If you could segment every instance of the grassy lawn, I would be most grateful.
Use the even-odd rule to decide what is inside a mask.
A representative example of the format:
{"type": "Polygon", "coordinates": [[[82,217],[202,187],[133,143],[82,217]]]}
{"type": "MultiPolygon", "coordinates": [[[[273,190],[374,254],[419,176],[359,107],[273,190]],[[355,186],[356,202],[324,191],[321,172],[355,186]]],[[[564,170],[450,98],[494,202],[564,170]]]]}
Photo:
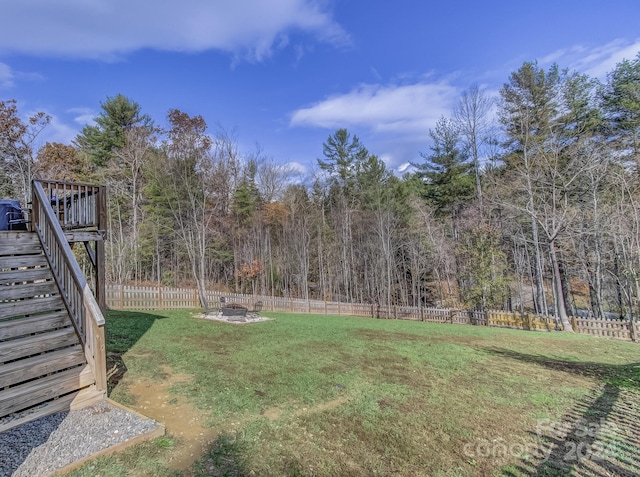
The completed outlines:
{"type": "Polygon", "coordinates": [[[160,409],[180,418],[167,424],[167,436],[94,461],[69,475],[79,476],[172,475],[257,476],[421,476],[620,475],[640,473],[637,443],[640,439],[640,348],[637,344],[558,333],[552,334],[502,329],[361,318],[264,313],[274,321],[238,326],[195,318],[193,310],[157,312],[110,312],[107,318],[108,359],[123,370],[109,396],[150,416],[153,397],[166,393],[160,409]],[[201,430],[205,449],[184,460],[189,428],[201,430]]]}

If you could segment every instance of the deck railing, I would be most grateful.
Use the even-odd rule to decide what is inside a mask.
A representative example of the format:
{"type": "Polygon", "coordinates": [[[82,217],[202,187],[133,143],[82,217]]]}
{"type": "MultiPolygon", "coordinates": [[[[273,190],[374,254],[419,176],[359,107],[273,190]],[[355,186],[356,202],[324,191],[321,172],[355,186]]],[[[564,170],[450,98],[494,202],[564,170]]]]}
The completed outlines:
{"type": "MultiPolygon", "coordinates": [[[[106,365],[104,327],[105,321],[99,306],[75,258],[64,234],[59,217],[54,211],[51,200],[40,181],[33,181],[33,216],[32,225],[34,230],[38,235],[65,304],[77,333],[83,345],[88,363],[92,369],[96,380],[96,390],[101,391],[106,391],[106,365]]],[[[85,224],[89,222],[91,217],[98,217],[95,210],[84,215],[85,224]]]]}
{"type": "Polygon", "coordinates": [[[55,181],[39,180],[45,193],[46,199],[50,203],[54,215],[64,230],[82,228],[97,227],[100,220],[100,210],[103,205],[103,200],[102,193],[104,188],[100,186],[60,181],[55,181]]]}

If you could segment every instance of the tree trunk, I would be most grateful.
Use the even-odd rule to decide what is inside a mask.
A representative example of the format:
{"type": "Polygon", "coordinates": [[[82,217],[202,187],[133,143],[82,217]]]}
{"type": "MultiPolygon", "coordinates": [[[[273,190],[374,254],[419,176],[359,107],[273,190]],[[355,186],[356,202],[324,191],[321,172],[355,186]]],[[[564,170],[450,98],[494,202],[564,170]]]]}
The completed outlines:
{"type": "Polygon", "coordinates": [[[568,317],[563,296],[563,288],[561,274],[554,241],[549,242],[549,248],[551,264],[553,275],[553,291],[556,313],[556,317],[561,321],[564,331],[573,332],[573,328],[568,317]]]}
{"type": "Polygon", "coordinates": [[[533,216],[531,220],[532,224],[533,252],[534,250],[534,277],[536,293],[534,299],[536,312],[544,315],[548,315],[548,309],[544,289],[544,282],[542,266],[542,262],[538,229],[538,225],[533,216]]]}

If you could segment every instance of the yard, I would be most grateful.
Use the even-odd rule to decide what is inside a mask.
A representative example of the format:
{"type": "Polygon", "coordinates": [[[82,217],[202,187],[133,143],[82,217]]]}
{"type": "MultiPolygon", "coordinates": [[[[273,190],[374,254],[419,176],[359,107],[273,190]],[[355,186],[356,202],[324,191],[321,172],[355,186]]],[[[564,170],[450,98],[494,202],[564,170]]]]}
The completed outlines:
{"type": "Polygon", "coordinates": [[[107,318],[108,367],[112,373],[111,398],[166,424],[167,436],[94,461],[68,475],[80,476],[171,475],[207,476],[334,476],[405,475],[410,476],[637,475],[640,471],[640,348],[638,344],[566,334],[376,319],[265,313],[275,320],[239,326],[194,318],[195,311],[111,312],[107,318]]]}

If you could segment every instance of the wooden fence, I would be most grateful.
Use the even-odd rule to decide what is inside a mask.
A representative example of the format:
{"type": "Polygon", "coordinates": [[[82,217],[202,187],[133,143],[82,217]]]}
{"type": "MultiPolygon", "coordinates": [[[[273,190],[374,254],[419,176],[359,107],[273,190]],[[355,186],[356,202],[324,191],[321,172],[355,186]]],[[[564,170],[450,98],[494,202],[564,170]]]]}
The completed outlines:
{"type": "MultiPolygon", "coordinates": [[[[485,311],[401,306],[384,306],[373,304],[348,303],[255,295],[238,294],[209,291],[206,297],[207,302],[212,305],[220,302],[220,298],[224,297],[227,303],[235,303],[251,308],[256,302],[261,301],[263,305],[263,311],[284,312],[396,319],[454,324],[464,324],[499,327],[539,331],[554,331],[562,329],[552,316],[494,310],[485,311]]],[[[139,287],[120,285],[107,285],[106,294],[108,308],[123,310],[149,310],[201,308],[196,289],[187,289],[160,287],[139,287]]],[[[589,318],[571,317],[572,325],[576,332],[596,336],[635,341],[640,340],[640,323],[621,320],[601,320],[589,318]]]]}

